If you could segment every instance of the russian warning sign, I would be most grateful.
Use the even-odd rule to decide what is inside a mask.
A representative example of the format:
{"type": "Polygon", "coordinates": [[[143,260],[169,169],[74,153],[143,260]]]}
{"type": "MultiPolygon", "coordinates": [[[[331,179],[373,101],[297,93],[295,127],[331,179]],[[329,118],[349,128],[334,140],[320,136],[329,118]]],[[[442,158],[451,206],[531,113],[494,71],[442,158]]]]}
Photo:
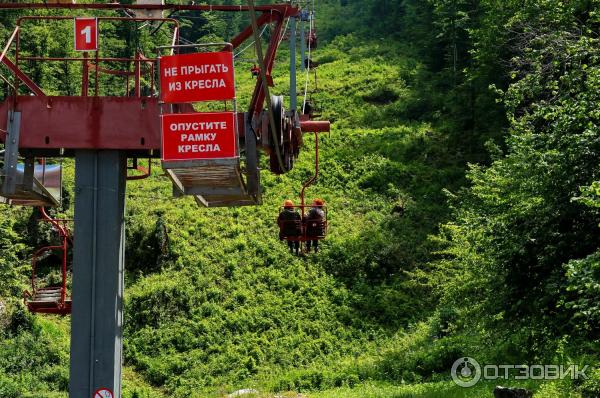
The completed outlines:
{"type": "Polygon", "coordinates": [[[161,100],[166,103],[184,103],[217,100],[229,100],[235,98],[235,91],[233,61],[233,52],[209,52],[167,56],[160,57],[160,72],[161,100]]]}
{"type": "Polygon", "coordinates": [[[227,158],[232,158],[237,156],[235,120],[235,114],[231,112],[222,112],[218,113],[204,113],[170,114],[162,115],[162,161],[176,161],[227,158]]]}

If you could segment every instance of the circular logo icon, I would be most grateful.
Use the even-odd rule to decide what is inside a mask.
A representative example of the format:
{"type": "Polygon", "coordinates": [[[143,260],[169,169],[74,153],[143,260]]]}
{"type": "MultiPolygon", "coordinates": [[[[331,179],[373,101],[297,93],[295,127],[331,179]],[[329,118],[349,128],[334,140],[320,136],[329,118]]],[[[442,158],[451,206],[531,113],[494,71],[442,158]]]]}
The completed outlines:
{"type": "Polygon", "coordinates": [[[454,383],[462,387],[471,387],[478,383],[481,377],[481,367],[479,363],[474,359],[469,357],[464,357],[455,361],[451,369],[451,373],[452,379],[454,383]]]}
{"type": "Polygon", "coordinates": [[[98,389],[94,394],[93,398],[114,398],[114,396],[111,390],[106,388],[100,388],[102,389],[98,389]]]}

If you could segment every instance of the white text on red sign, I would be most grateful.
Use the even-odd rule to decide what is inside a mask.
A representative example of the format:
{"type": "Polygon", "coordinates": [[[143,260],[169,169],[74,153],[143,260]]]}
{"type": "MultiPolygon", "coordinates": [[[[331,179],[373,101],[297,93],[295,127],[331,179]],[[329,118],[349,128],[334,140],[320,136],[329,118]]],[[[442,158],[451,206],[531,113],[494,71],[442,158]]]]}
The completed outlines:
{"type": "Polygon", "coordinates": [[[216,113],[171,114],[162,116],[162,159],[166,161],[225,158],[237,157],[235,127],[235,114],[231,112],[216,113]]]}
{"type": "Polygon", "coordinates": [[[169,56],[161,57],[160,64],[161,90],[161,99],[167,103],[180,103],[219,100],[229,100],[235,98],[235,93],[232,52],[215,52],[213,53],[199,53],[169,56]]]}
{"type": "Polygon", "coordinates": [[[95,18],[83,17],[75,18],[74,26],[75,48],[76,51],[96,51],[98,48],[98,20],[95,18]]]}

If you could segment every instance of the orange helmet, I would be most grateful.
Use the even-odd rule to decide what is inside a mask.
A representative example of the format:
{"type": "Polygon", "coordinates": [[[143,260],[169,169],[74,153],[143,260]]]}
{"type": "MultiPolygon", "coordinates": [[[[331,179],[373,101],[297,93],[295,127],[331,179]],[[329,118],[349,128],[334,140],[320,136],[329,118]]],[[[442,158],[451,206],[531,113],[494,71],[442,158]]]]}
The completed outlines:
{"type": "Polygon", "coordinates": [[[293,201],[288,199],[289,200],[285,200],[283,204],[284,208],[293,208],[294,206],[294,205],[293,201]]]}
{"type": "Polygon", "coordinates": [[[313,205],[320,207],[324,206],[325,203],[323,199],[317,198],[313,200],[313,205]]]}

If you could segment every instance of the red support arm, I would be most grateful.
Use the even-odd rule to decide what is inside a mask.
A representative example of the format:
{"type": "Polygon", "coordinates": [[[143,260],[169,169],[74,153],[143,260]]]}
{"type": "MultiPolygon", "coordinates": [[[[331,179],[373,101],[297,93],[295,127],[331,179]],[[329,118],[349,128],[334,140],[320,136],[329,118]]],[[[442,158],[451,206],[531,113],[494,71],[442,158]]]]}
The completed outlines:
{"type": "Polygon", "coordinates": [[[36,95],[45,96],[42,90],[27,76],[11,61],[7,57],[8,50],[15,39],[17,40],[17,46],[18,48],[19,34],[20,27],[17,26],[8,41],[6,45],[0,54],[0,63],[5,65],[28,87],[33,91],[36,95]]]}
{"type": "Polygon", "coordinates": [[[307,120],[300,122],[301,131],[304,133],[319,133],[324,132],[322,133],[330,132],[330,121],[319,121],[307,120]]]}
{"type": "MultiPolygon", "coordinates": [[[[241,33],[234,37],[231,41],[233,48],[239,47],[243,42],[251,37],[253,33],[252,26],[250,25],[244,29],[241,33]]],[[[258,26],[259,28],[267,23],[272,21],[273,17],[271,13],[264,13],[257,19],[258,26]]]]}
{"type": "MultiPolygon", "coordinates": [[[[278,48],[282,32],[284,17],[280,15],[277,18],[277,23],[273,33],[265,57],[264,63],[267,70],[265,71],[268,77],[270,76],[274,65],[275,56],[278,48]]],[[[258,114],[263,110],[264,95],[264,91],[262,88],[262,80],[259,76],[254,90],[249,110],[249,115],[258,114]]]]}
{"type": "Polygon", "coordinates": [[[34,82],[25,74],[11,61],[5,56],[0,61],[12,71],[32,92],[39,96],[47,96],[35,82],[34,82]]]}

